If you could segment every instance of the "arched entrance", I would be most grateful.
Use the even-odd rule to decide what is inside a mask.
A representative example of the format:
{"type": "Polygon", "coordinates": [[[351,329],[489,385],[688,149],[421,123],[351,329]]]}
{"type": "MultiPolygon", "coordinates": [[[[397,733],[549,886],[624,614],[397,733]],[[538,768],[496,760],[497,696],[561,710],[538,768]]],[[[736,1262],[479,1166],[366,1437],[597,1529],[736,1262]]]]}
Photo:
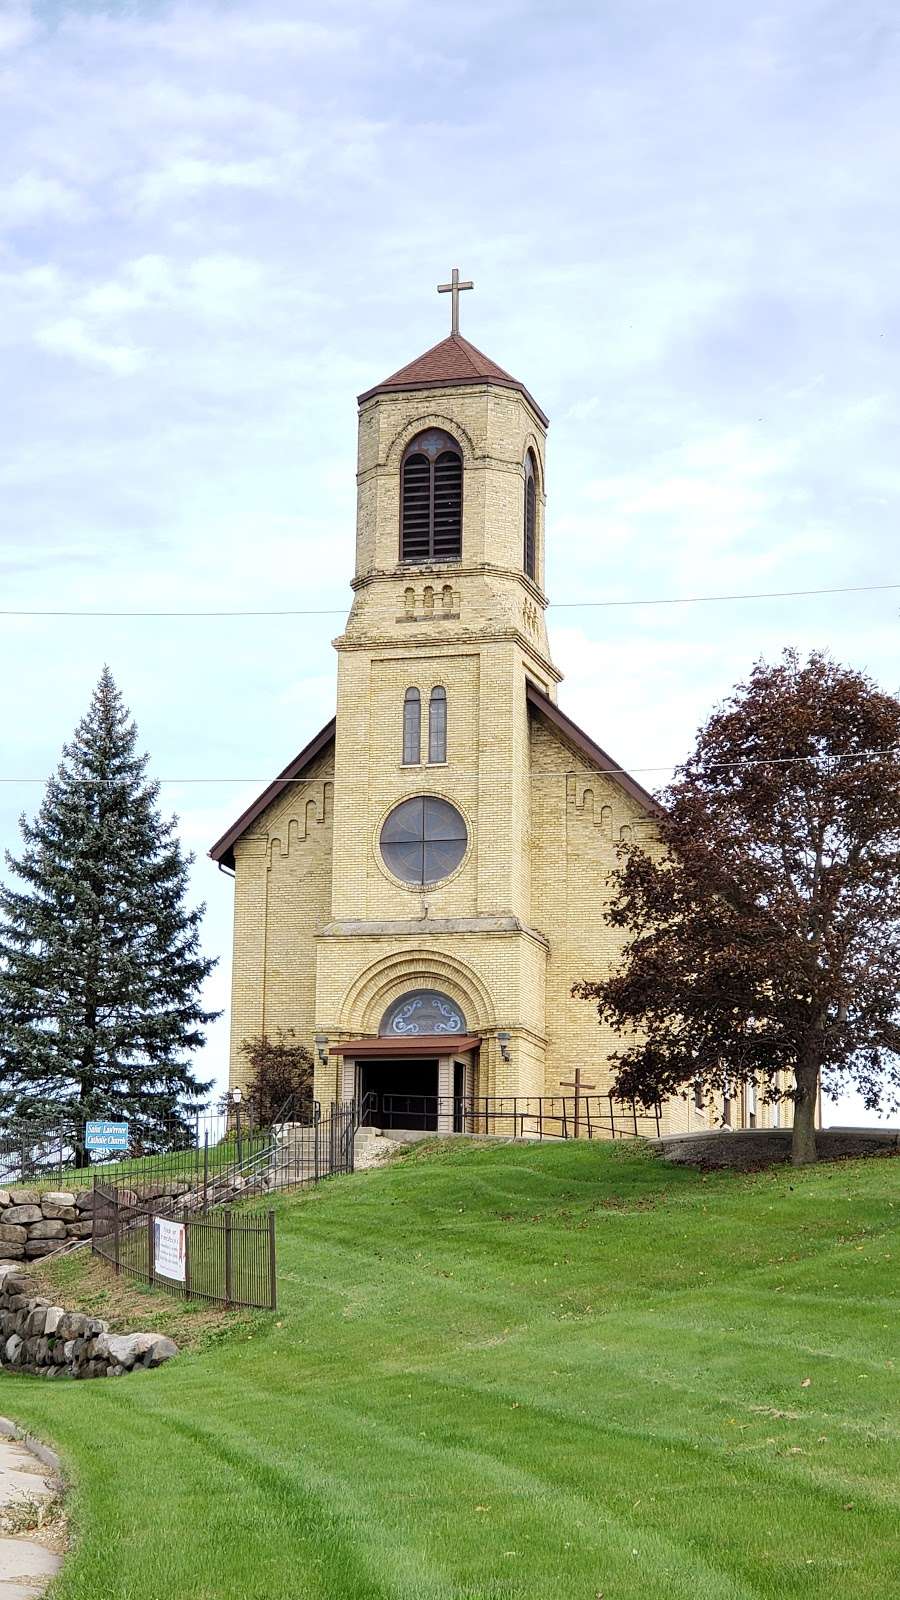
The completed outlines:
{"type": "Polygon", "coordinates": [[[423,987],[410,990],[395,999],[382,1015],[377,1039],[350,1040],[335,1047],[345,1060],[345,1081],[352,1071],[353,1091],[359,1103],[361,1124],[390,1130],[451,1131],[461,1125],[462,1103],[472,1091],[474,1056],[481,1039],[469,1033],[463,1008],[447,994],[439,990],[423,987]]]}

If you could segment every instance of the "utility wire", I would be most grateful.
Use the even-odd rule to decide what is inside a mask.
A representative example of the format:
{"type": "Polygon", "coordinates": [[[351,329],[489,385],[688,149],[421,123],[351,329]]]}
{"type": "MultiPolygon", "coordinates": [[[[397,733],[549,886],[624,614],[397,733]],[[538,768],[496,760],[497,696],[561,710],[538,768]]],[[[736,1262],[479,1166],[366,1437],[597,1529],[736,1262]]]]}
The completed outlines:
{"type": "Polygon", "coordinates": [[[617,607],[675,605],[833,595],[895,590],[900,589],[900,583],[886,583],[843,587],[703,595],[592,601],[548,602],[548,609],[556,609],[586,607],[617,607]]]}
{"type": "MultiPolygon", "coordinates": [[[[321,616],[345,616],[348,606],[330,608],[314,608],[207,610],[113,610],[0,608],[0,617],[17,618],[149,619],[222,619],[321,616]]],[[[550,601],[545,609],[611,608],[700,604],[882,592],[900,590],[900,582],[837,587],[683,596],[643,597],[621,599],[550,601]]]]}
{"type": "MultiPolygon", "coordinates": [[[[817,754],[774,757],[740,758],[730,762],[709,763],[704,770],[736,770],[748,767],[788,765],[802,763],[854,761],[860,765],[871,765],[894,756],[900,756],[900,746],[877,751],[852,751],[828,755],[817,754]]],[[[264,778],[248,776],[198,777],[171,777],[151,780],[160,784],[204,785],[209,784],[306,785],[324,780],[334,782],[334,774],[318,773],[307,777],[274,777],[264,778]]],[[[532,782],[567,777],[586,778],[600,776],[631,776],[637,773],[666,772],[683,764],[677,759],[659,765],[597,768],[561,769],[549,771],[532,771],[529,775],[532,782]]],[[[48,778],[0,776],[0,784],[45,784],[48,778]]],[[[455,777],[485,777],[481,769],[442,768],[455,777]]],[[[491,771],[489,777],[501,779],[514,778],[522,775],[511,769],[491,771]]],[[[117,783],[118,779],[90,778],[89,782],[94,784],[117,783]]],[[[428,770],[427,766],[399,768],[409,774],[428,770]]]]}

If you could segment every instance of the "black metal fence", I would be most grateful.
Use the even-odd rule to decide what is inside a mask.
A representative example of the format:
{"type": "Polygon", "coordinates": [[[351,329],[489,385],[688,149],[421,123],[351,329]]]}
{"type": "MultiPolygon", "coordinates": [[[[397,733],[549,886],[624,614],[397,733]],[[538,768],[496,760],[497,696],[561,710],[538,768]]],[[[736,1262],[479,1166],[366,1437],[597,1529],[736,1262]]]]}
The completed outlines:
{"type": "Polygon", "coordinates": [[[333,1175],[353,1172],[357,1108],[354,1102],[333,1105],[327,1118],[316,1115],[312,1122],[291,1120],[298,1107],[285,1106],[279,1120],[239,1164],[234,1160],[177,1195],[147,1198],[148,1181],[144,1179],[137,1188],[94,1174],[91,1248],[115,1268],[167,1292],[201,1298],[228,1306],[276,1309],[275,1215],[273,1211],[232,1210],[232,1202],[262,1193],[313,1184],[333,1175]]]}
{"type": "Polygon", "coordinates": [[[92,1252],[108,1261],[118,1273],[124,1273],[172,1294],[194,1297],[232,1307],[276,1308],[276,1249],[274,1212],[225,1211],[203,1213],[136,1200],[134,1194],[97,1181],[94,1187],[92,1252]]]}
{"type": "Polygon", "coordinates": [[[503,1135],[510,1137],[543,1139],[596,1138],[650,1138],[659,1137],[661,1105],[643,1109],[635,1102],[618,1101],[613,1095],[581,1094],[577,1096],[472,1096],[449,1097],[382,1093],[364,1095],[360,1108],[360,1125],[400,1130],[427,1131],[438,1134],[503,1135]]]}
{"type": "MultiPolygon", "coordinates": [[[[69,1119],[9,1122],[0,1127],[0,1187],[52,1184],[66,1190],[91,1187],[99,1168],[112,1184],[126,1188],[138,1182],[149,1184],[170,1182],[185,1189],[206,1186],[227,1168],[239,1167],[271,1145],[272,1124],[260,1124],[252,1106],[235,1107],[226,1112],[206,1111],[143,1124],[136,1118],[127,1123],[127,1149],[88,1150],[87,1122],[69,1119]]],[[[318,1114],[307,1102],[303,1110],[307,1118],[318,1114]]]]}

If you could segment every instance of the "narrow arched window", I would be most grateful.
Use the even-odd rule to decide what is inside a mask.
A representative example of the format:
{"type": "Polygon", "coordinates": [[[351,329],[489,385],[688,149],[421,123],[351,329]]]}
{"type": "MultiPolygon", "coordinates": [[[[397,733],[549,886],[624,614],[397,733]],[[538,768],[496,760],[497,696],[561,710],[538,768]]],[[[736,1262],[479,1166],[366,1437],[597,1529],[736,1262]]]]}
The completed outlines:
{"type": "Polygon", "coordinates": [[[536,569],[536,492],[535,465],[533,453],[529,450],[526,456],[525,467],[524,520],[524,542],[523,563],[526,574],[535,579],[536,569]]]}
{"type": "Polygon", "coordinates": [[[461,556],[462,520],[462,457],[459,447],[450,435],[439,429],[428,429],[412,440],[405,453],[401,469],[401,522],[400,557],[402,561],[421,563],[432,561],[458,560],[461,556]]]}
{"type": "Polygon", "coordinates": [[[447,758],[447,699],[446,690],[441,686],[437,686],[432,689],[429,706],[429,763],[445,763],[447,758]]]}
{"type": "Polygon", "coordinates": [[[413,686],[405,691],[403,711],[403,751],[402,760],[405,765],[419,764],[421,757],[421,703],[419,690],[413,686]]]}

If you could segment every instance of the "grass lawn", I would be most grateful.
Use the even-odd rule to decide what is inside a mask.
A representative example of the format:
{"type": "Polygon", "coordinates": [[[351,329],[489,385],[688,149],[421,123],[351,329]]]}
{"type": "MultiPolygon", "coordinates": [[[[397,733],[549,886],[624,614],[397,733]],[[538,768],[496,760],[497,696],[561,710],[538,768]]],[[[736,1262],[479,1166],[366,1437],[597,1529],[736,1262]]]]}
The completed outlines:
{"type": "Polygon", "coordinates": [[[52,1592],[53,1600],[499,1600],[748,1600],[752,1596],[887,1600],[898,1593],[897,1219],[900,1214],[900,1163],[885,1159],[742,1176],[667,1168],[629,1145],[441,1147],[279,1202],[280,1312],[214,1328],[165,1369],[119,1380],[61,1384],[0,1374],[0,1408],[58,1445],[70,1470],[78,1545],[52,1592]]]}

